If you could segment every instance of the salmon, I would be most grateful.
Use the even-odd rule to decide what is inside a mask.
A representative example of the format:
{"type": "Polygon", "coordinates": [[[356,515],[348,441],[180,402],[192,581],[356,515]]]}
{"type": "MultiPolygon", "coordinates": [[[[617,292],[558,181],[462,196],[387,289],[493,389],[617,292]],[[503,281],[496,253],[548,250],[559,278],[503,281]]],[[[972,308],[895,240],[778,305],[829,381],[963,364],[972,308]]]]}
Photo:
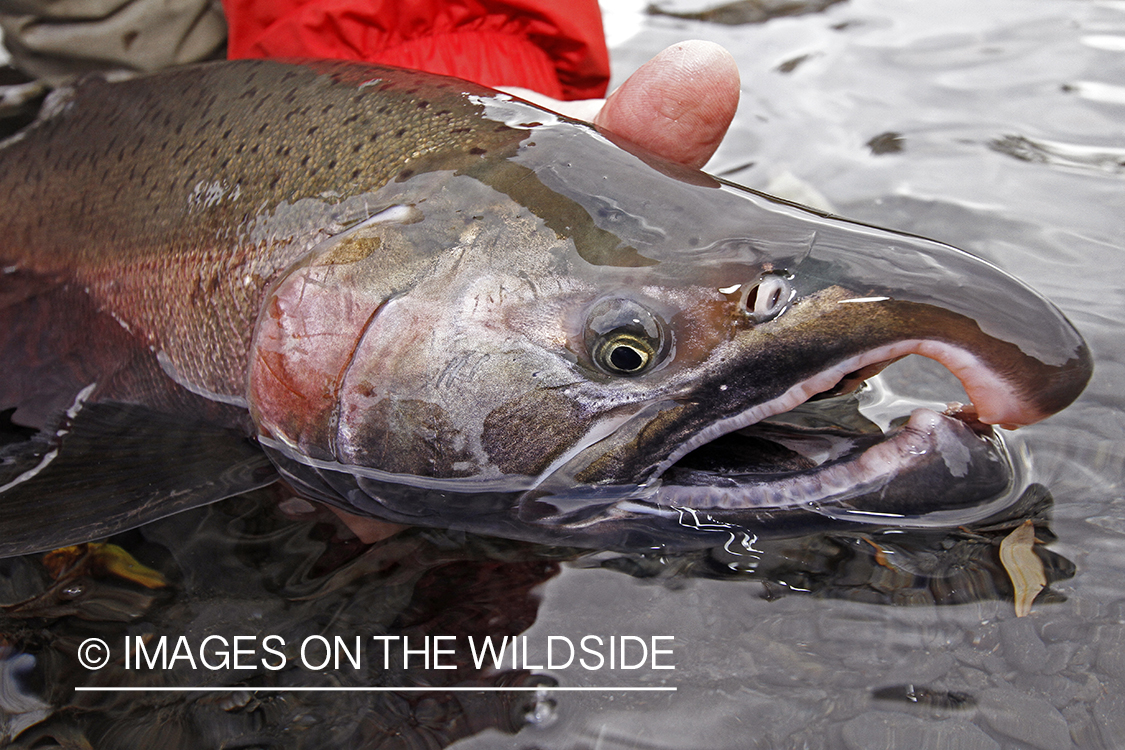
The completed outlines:
{"type": "Polygon", "coordinates": [[[0,145],[0,409],[7,425],[0,467],[0,555],[22,554],[101,537],[281,479],[301,495],[361,516],[542,541],[612,547],[722,543],[731,528],[766,530],[810,523],[912,524],[979,507],[1013,491],[1013,470],[997,430],[1031,424],[1063,409],[1081,393],[1093,368],[1085,342],[1057,308],[999,268],[945,244],[831,217],[662,160],[591,126],[461,80],[364,64],[231,61],[112,81],[95,78],[51,97],[38,121],[0,145]],[[912,353],[938,360],[960,380],[972,404],[944,411],[917,408],[888,432],[795,424],[784,416],[838,403],[881,368],[912,353]]]}

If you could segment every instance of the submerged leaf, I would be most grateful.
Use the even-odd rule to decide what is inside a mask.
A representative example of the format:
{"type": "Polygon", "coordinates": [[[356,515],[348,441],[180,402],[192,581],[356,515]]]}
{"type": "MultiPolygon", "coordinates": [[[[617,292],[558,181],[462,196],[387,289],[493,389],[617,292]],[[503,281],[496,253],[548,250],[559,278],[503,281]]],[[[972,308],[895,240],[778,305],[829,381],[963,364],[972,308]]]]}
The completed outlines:
{"type": "Polygon", "coordinates": [[[161,588],[167,586],[167,581],[161,573],[140,563],[122,548],[115,544],[103,543],[90,543],[61,548],[44,555],[43,562],[55,578],[70,577],[85,573],[110,574],[136,583],[146,588],[161,588]]]}
{"type": "Polygon", "coordinates": [[[1035,529],[1031,519],[1025,521],[1001,542],[999,552],[1001,562],[1013,584],[1016,615],[1022,617],[1029,614],[1033,600],[1047,584],[1043,562],[1034,551],[1035,529]]]}

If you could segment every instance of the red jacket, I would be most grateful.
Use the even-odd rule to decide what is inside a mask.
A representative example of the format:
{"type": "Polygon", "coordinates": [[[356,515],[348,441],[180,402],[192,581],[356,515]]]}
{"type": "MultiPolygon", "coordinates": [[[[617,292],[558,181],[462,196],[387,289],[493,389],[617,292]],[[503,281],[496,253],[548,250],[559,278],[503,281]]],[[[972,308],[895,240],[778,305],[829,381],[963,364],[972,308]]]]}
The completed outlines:
{"type": "Polygon", "coordinates": [[[609,77],[609,61],[597,0],[359,0],[224,0],[229,29],[228,55],[231,59],[256,57],[356,59],[453,75],[488,85],[525,87],[562,100],[604,97],[609,77]]]}

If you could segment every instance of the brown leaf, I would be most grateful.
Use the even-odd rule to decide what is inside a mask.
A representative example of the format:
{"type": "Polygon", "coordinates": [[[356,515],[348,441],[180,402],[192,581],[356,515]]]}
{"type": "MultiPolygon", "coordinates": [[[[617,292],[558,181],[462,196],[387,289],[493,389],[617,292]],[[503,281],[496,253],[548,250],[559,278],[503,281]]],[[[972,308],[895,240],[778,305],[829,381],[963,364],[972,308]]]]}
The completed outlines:
{"type": "Polygon", "coordinates": [[[1020,617],[1029,614],[1033,601],[1047,583],[1043,563],[1033,549],[1035,541],[1035,530],[1031,519],[1025,521],[1001,542],[999,552],[1001,563],[1013,583],[1016,615],[1020,617]]]}

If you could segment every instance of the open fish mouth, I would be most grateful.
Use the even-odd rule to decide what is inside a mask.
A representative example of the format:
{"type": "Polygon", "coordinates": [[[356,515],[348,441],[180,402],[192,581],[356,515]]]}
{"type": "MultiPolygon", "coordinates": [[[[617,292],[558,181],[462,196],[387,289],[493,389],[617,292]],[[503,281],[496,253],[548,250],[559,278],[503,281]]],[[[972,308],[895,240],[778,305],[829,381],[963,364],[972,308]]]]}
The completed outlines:
{"type": "MultiPolygon", "coordinates": [[[[811,403],[724,434],[698,446],[671,463],[641,495],[634,494],[592,513],[594,506],[575,504],[572,498],[538,495],[536,506],[550,511],[535,519],[536,526],[566,540],[594,534],[608,547],[679,549],[727,544],[732,540],[819,532],[852,527],[945,528],[971,523],[999,511],[1018,498],[1022,478],[1011,461],[1000,433],[977,419],[973,410],[955,405],[942,412],[922,406],[882,428],[861,415],[855,395],[845,395],[811,403]]],[[[530,505],[524,504],[521,516],[528,522],[530,505]]]]}
{"type": "Polygon", "coordinates": [[[811,404],[717,437],[680,457],[660,475],[660,485],[649,501],[662,506],[737,515],[739,511],[806,511],[847,520],[887,524],[918,523],[937,512],[976,507],[1005,493],[1012,483],[1011,466],[1002,442],[992,427],[979,421],[972,410],[953,407],[942,413],[923,407],[891,423],[885,432],[854,410],[854,398],[820,411],[811,404]]]}
{"type": "MultiPolygon", "coordinates": [[[[997,430],[980,419],[976,405],[953,402],[941,410],[911,402],[905,414],[901,398],[895,403],[898,412],[881,427],[860,411],[868,380],[905,355],[884,360],[875,352],[860,357],[859,367],[832,383],[845,368],[831,368],[791,388],[784,396],[709,425],[677,450],[660,466],[657,490],[649,500],[657,505],[718,513],[759,510],[780,513],[796,509],[859,522],[929,525],[937,517],[948,519],[949,511],[980,507],[1005,494],[1013,485],[1013,468],[997,430]],[[769,413],[830,382],[830,386],[788,410],[769,413]]],[[[1021,406],[1003,384],[962,359],[958,375],[990,414],[1019,418],[1021,406]]],[[[947,351],[942,364],[950,365],[947,351]]]]}

